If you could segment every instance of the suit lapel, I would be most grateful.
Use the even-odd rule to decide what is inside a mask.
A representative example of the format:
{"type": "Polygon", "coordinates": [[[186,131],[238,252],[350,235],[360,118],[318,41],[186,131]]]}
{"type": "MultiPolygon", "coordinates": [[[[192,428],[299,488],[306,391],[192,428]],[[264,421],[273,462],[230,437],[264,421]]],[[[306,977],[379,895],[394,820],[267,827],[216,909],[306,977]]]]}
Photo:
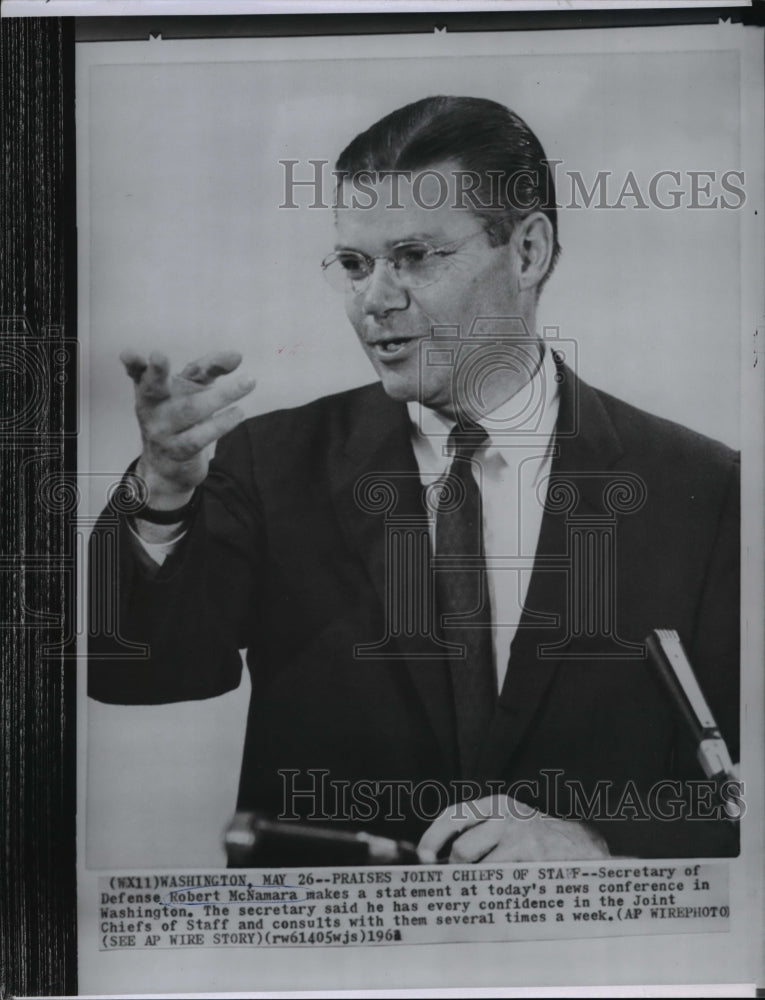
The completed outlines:
{"type": "Polygon", "coordinates": [[[332,477],[334,502],[341,528],[351,549],[361,558],[384,612],[389,633],[385,635],[367,637],[354,651],[360,660],[384,660],[393,665],[400,664],[412,683],[446,761],[452,766],[455,759],[454,714],[450,681],[439,640],[429,630],[432,609],[428,519],[419,472],[411,444],[411,429],[407,407],[390,399],[378,385],[365,398],[366,405],[354,414],[344,450],[336,456],[332,477]]]}
{"type": "Polygon", "coordinates": [[[508,760],[519,746],[539,709],[560,665],[560,655],[565,649],[568,629],[567,610],[570,575],[566,571],[568,552],[568,520],[572,514],[580,515],[602,511],[603,481],[591,473],[603,473],[623,454],[618,436],[597,394],[565,365],[558,365],[560,401],[549,487],[532,574],[519,626],[512,644],[508,669],[478,768],[481,776],[489,777],[501,774],[508,760]],[[573,486],[577,499],[572,503],[564,502],[574,497],[573,486]],[[548,646],[558,646],[555,651],[546,651],[548,646]]]}

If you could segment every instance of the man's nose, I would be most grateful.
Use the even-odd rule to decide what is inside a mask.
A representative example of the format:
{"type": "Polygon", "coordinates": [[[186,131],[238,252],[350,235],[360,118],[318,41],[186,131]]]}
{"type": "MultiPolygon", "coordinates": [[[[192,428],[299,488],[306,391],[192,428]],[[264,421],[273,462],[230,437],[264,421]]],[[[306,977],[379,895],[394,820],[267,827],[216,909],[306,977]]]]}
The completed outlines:
{"type": "Polygon", "coordinates": [[[362,294],[362,306],[365,313],[369,315],[380,315],[395,310],[402,310],[408,307],[410,300],[408,292],[396,279],[389,264],[383,259],[376,259],[366,288],[362,294]]]}

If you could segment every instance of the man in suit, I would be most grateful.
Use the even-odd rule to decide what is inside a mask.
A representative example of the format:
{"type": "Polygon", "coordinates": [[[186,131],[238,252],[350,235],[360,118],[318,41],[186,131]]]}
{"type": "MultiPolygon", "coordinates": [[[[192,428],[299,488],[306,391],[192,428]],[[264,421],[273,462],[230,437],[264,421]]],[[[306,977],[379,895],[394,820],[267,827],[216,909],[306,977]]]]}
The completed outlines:
{"type": "Polygon", "coordinates": [[[236,403],[255,383],[234,373],[240,357],[217,351],[172,376],[164,355],[122,354],[134,383],[144,450],[134,469],[146,492],[133,517],[107,510],[94,538],[117,531],[120,641],[103,634],[92,639],[89,690],[95,698],[121,703],[155,703],[217,695],[239,685],[241,649],[246,649],[252,687],[238,805],[284,817],[417,839],[423,849],[462,862],[731,854],[737,833],[704,783],[693,745],[648,666],[643,640],[653,628],[677,629],[734,755],[738,730],[738,530],[736,456],[725,446],[629,406],[586,385],[536,333],[536,301],[559,253],[553,179],[539,141],[517,115],[492,101],[432,97],[394,112],[354,139],[338,160],[337,244],[323,264],[328,279],[343,292],[349,319],[380,380],[372,385],[245,421],[236,403]],[[148,660],[125,656],[124,643],[146,644],[148,660]]]}

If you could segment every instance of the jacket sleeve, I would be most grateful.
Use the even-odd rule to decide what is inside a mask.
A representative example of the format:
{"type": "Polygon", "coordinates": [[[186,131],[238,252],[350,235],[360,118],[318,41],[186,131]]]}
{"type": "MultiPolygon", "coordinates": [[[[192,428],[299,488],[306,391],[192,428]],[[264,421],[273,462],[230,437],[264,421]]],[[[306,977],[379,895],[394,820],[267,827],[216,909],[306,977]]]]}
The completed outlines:
{"type": "Polygon", "coordinates": [[[253,476],[248,434],[242,425],[219,442],[208,476],[201,488],[186,535],[161,567],[149,567],[145,553],[138,551],[126,518],[113,503],[100,516],[89,543],[89,631],[88,694],[100,701],[125,704],[154,704],[211,697],[238,687],[241,675],[241,660],[238,650],[247,645],[247,634],[257,616],[257,592],[263,547],[263,519],[253,476]]]}

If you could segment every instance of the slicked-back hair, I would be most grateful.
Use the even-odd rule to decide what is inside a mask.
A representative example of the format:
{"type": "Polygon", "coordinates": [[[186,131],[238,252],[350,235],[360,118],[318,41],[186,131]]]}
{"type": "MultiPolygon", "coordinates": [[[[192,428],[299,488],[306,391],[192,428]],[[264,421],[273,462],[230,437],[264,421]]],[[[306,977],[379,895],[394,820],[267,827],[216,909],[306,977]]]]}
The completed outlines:
{"type": "Polygon", "coordinates": [[[476,181],[464,181],[464,193],[460,201],[482,219],[491,246],[506,244],[516,223],[536,210],[543,212],[551,222],[554,239],[550,266],[539,287],[548,279],[560,253],[553,173],[540,142],[523,120],[510,109],[497,102],[480,98],[449,96],[432,96],[407,105],[392,112],[355,137],[341,153],[336,164],[338,182],[362,174],[424,170],[451,160],[476,181]]]}

